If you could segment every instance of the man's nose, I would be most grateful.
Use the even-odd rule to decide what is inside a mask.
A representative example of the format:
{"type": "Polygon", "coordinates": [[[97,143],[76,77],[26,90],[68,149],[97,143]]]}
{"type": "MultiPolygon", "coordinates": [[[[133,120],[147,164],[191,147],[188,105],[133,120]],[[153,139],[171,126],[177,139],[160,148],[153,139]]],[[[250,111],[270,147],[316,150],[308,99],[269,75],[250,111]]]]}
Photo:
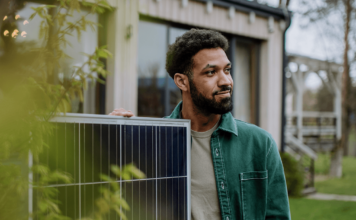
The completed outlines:
{"type": "Polygon", "coordinates": [[[218,84],[219,88],[221,86],[231,86],[232,84],[232,79],[230,74],[226,74],[224,71],[220,71],[219,76],[218,84]]]}

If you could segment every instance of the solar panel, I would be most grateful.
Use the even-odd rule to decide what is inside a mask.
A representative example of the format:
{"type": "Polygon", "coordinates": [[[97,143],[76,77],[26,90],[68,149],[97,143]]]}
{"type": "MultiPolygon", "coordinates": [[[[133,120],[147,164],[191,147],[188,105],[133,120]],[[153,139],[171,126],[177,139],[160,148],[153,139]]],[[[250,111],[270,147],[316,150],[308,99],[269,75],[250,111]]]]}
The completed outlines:
{"type": "MultiPolygon", "coordinates": [[[[59,206],[63,214],[73,219],[79,219],[87,217],[93,217],[93,210],[97,209],[97,201],[102,195],[99,188],[104,187],[110,189],[111,183],[100,178],[100,174],[104,174],[114,179],[120,186],[122,190],[121,197],[125,199],[130,207],[129,211],[120,206],[120,210],[130,219],[146,220],[157,219],[190,220],[190,120],[180,120],[145,118],[136,117],[132,118],[79,114],[66,114],[68,115],[55,117],[52,121],[55,127],[53,134],[47,138],[48,148],[40,155],[39,162],[46,165],[52,170],[58,170],[68,173],[72,178],[71,183],[67,184],[59,181],[51,183],[45,186],[54,188],[58,190],[58,196],[59,206]],[[113,174],[110,170],[111,165],[122,167],[132,163],[145,174],[145,178],[126,180],[113,174]]],[[[34,187],[30,193],[30,212],[36,213],[40,208],[37,204],[39,190],[34,187]]],[[[107,219],[121,219],[116,212],[107,213],[107,219]]]]}

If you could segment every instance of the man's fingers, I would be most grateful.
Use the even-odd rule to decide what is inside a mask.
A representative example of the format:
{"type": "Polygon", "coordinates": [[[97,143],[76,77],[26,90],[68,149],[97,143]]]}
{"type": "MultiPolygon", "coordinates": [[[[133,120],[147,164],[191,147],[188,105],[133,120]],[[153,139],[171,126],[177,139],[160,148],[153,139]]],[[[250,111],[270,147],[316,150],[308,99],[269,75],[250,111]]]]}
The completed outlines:
{"type": "Polygon", "coordinates": [[[132,117],[135,115],[131,112],[133,111],[122,109],[124,108],[118,108],[120,109],[115,109],[114,111],[109,114],[109,115],[120,116],[128,117],[132,117]]]}

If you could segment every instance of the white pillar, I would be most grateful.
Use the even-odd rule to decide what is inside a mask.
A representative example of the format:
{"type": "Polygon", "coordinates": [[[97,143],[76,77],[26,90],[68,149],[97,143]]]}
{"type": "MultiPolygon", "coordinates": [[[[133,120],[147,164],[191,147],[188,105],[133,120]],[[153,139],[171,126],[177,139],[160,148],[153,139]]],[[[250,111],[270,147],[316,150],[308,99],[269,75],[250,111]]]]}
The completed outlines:
{"type": "Polygon", "coordinates": [[[300,68],[298,68],[297,77],[298,81],[297,79],[298,86],[297,97],[296,105],[297,104],[296,108],[297,116],[297,136],[300,141],[303,142],[303,135],[302,131],[303,127],[303,100],[304,82],[304,73],[300,71],[300,68]]]}
{"type": "Polygon", "coordinates": [[[107,36],[108,50],[113,54],[113,58],[108,60],[107,67],[111,74],[107,77],[106,84],[106,114],[110,113],[113,109],[122,107],[133,112],[136,116],[137,112],[137,48],[138,32],[139,16],[138,7],[139,1],[117,1],[117,6],[110,14],[108,20],[108,31],[107,36]]]}

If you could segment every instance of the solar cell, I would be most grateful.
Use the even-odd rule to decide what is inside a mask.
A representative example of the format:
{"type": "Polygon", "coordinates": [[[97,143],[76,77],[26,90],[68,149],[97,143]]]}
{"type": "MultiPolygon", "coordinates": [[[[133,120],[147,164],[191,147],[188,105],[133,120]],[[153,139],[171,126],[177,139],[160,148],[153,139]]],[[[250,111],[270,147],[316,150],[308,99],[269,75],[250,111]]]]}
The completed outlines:
{"type": "MultiPolygon", "coordinates": [[[[128,219],[157,220],[169,219],[178,220],[190,220],[190,137],[190,120],[179,120],[144,118],[135,117],[131,118],[78,114],[68,114],[64,116],[59,116],[53,119],[54,131],[47,139],[48,146],[40,156],[39,163],[45,164],[52,170],[63,171],[72,177],[71,183],[63,183],[59,179],[40,188],[34,185],[32,195],[29,199],[31,204],[34,219],[36,219],[36,214],[41,208],[38,204],[38,200],[44,188],[51,190],[58,190],[57,199],[61,210],[63,214],[73,219],[80,219],[86,217],[93,217],[94,211],[98,209],[98,199],[103,197],[103,188],[110,191],[114,186],[101,177],[101,173],[107,175],[119,185],[121,189],[120,197],[125,199],[131,209],[127,210],[122,206],[118,208],[126,215],[128,219]],[[144,173],[146,177],[137,179],[130,176],[131,180],[127,180],[111,172],[111,166],[115,165],[122,168],[129,164],[133,164],[144,173]]],[[[106,214],[106,219],[121,219],[116,212],[112,211],[106,214]]],[[[112,200],[107,200],[109,206],[113,207],[112,200]]],[[[38,174],[34,178],[39,178],[38,174]]]]}

